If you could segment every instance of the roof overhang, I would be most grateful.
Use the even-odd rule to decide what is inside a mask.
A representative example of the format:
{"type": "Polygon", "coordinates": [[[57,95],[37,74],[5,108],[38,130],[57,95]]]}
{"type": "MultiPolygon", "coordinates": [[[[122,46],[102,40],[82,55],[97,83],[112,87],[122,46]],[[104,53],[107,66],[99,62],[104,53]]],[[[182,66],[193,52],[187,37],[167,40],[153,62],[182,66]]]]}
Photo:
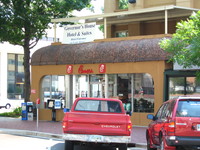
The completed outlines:
{"type": "Polygon", "coordinates": [[[189,8],[185,7],[181,7],[172,5],[167,5],[169,6],[163,6],[147,8],[139,9],[132,10],[119,12],[111,13],[104,13],[104,14],[85,16],[79,17],[63,18],[53,19],[50,21],[54,23],[65,22],[76,22],[80,20],[85,20],[85,22],[95,22],[98,24],[103,24],[106,17],[107,21],[107,24],[115,24],[132,22],[147,21],[162,19],[165,19],[165,14],[167,11],[167,17],[170,18],[187,17],[191,15],[192,13],[197,11],[200,10],[200,9],[189,8]]]}

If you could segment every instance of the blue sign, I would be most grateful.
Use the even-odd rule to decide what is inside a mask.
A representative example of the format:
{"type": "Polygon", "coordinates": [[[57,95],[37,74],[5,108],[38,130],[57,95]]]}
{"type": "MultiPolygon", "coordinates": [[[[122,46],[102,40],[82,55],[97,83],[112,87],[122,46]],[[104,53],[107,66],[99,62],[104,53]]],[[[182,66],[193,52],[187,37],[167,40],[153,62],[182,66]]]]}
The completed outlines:
{"type": "Polygon", "coordinates": [[[61,109],[61,100],[55,100],[54,110],[55,109],[61,109]]]}

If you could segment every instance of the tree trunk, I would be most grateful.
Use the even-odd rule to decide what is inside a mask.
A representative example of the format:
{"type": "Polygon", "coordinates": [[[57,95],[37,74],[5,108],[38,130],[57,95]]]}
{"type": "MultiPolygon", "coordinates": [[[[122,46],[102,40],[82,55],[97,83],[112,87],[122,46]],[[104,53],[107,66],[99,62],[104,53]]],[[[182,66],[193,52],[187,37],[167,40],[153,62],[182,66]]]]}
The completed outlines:
{"type": "Polygon", "coordinates": [[[29,45],[29,41],[26,41],[24,47],[23,46],[24,50],[24,73],[25,77],[24,86],[24,101],[26,102],[30,101],[30,93],[31,89],[30,80],[30,52],[29,45]]]}

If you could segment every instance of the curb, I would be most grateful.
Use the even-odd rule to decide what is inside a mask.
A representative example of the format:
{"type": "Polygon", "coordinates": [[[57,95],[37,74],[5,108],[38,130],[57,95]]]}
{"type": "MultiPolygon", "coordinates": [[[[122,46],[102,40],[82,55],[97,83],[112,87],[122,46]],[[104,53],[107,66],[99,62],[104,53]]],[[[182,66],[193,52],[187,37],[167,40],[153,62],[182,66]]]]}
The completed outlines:
{"type": "Polygon", "coordinates": [[[147,146],[147,144],[145,143],[136,143],[135,146],[141,148],[146,148],[147,146]]]}
{"type": "MultiPolygon", "coordinates": [[[[63,140],[62,135],[63,134],[55,134],[42,132],[34,131],[24,130],[10,129],[6,129],[0,128],[0,134],[9,134],[13,135],[26,136],[32,137],[45,138],[50,138],[56,140],[63,140]]],[[[129,143],[129,145],[128,143],[129,147],[133,147],[146,148],[147,144],[146,146],[146,143],[129,143]]]]}
{"type": "Polygon", "coordinates": [[[44,138],[49,138],[53,139],[62,140],[62,135],[58,134],[53,134],[41,132],[34,131],[24,130],[8,129],[4,129],[0,128],[0,133],[3,134],[10,134],[14,135],[27,136],[37,137],[44,138]]]}

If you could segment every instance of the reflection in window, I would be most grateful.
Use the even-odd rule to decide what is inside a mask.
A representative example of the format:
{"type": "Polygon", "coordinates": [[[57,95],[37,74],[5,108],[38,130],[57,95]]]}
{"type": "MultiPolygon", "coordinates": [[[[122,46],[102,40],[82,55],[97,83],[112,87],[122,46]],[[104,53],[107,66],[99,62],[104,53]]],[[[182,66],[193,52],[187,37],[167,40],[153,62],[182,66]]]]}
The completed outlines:
{"type": "Polygon", "coordinates": [[[52,76],[45,76],[42,81],[42,97],[41,101],[42,101],[41,103],[42,107],[47,107],[43,104],[46,104],[48,99],[55,99],[53,100],[58,99],[63,100],[62,102],[65,107],[65,101],[66,95],[65,97],[66,92],[65,87],[65,77],[63,76],[54,75],[52,76]]]}
{"type": "Polygon", "coordinates": [[[151,76],[152,75],[146,74],[135,74],[134,77],[134,86],[133,84],[134,92],[134,112],[154,112],[154,85],[153,80],[151,76]]]}
{"type": "Polygon", "coordinates": [[[169,99],[182,95],[190,95],[199,94],[200,92],[200,82],[197,81],[196,77],[170,77],[169,80],[169,99]]]}
{"type": "Polygon", "coordinates": [[[115,33],[115,37],[128,37],[128,31],[119,31],[115,33]]]}
{"type": "Polygon", "coordinates": [[[101,75],[90,75],[90,97],[94,97],[103,98],[105,97],[105,75],[99,74],[101,75]]]}
{"type": "Polygon", "coordinates": [[[8,90],[7,88],[8,94],[8,98],[11,99],[21,99],[24,97],[23,93],[24,81],[24,74],[23,59],[24,55],[14,54],[8,54],[8,79],[7,77],[8,83],[8,90]]]}
{"type": "Polygon", "coordinates": [[[91,100],[79,100],[77,104],[76,103],[75,111],[86,111],[101,112],[106,112],[121,113],[122,111],[120,107],[120,104],[118,102],[112,101],[107,101],[91,100]]]}
{"type": "Polygon", "coordinates": [[[119,9],[128,9],[128,0],[119,0],[119,9]]]}
{"type": "Polygon", "coordinates": [[[88,84],[89,86],[88,79],[88,75],[76,75],[76,98],[79,97],[88,97],[89,96],[88,93],[89,95],[88,88],[88,84]]]}
{"type": "Polygon", "coordinates": [[[134,112],[154,112],[154,86],[152,77],[148,74],[109,74],[108,77],[108,97],[111,98],[116,98],[122,100],[124,107],[126,111],[130,111],[132,110],[131,106],[132,107],[134,112]],[[132,106],[131,104],[132,100],[133,102],[132,106]]]}

